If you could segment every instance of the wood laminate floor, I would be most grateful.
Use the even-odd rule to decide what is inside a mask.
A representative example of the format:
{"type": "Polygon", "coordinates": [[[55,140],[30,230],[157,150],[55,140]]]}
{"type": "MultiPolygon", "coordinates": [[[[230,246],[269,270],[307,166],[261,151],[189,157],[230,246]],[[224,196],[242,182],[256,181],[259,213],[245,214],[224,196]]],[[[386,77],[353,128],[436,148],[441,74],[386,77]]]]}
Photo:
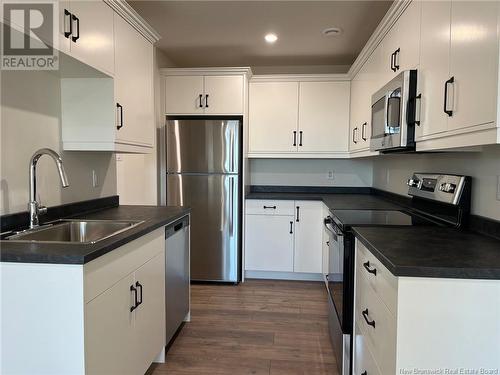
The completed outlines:
{"type": "Polygon", "coordinates": [[[274,375],[323,374],[337,375],[336,362],[328,335],[327,310],[327,296],[324,284],[319,282],[249,280],[237,286],[223,285],[192,285],[191,322],[186,324],[169,350],[166,363],[152,365],[147,373],[156,375],[219,374],[270,374],[274,375]]]}

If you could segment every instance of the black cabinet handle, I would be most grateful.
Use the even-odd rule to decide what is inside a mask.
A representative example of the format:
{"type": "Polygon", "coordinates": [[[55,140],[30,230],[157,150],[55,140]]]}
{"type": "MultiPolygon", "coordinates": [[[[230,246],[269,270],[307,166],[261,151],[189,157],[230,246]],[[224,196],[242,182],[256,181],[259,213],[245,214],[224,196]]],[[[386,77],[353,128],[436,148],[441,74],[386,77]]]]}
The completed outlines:
{"type": "Polygon", "coordinates": [[[445,82],[444,99],[444,111],[450,118],[453,114],[453,110],[448,110],[448,105],[447,101],[448,97],[448,85],[450,84],[454,84],[454,77],[451,77],[450,79],[445,82]]]}
{"type": "Polygon", "coordinates": [[[137,290],[132,284],[130,287],[130,291],[134,292],[134,305],[130,307],[130,312],[134,311],[137,307],[138,305],[137,294],[137,290]]]}
{"type": "Polygon", "coordinates": [[[362,125],[362,139],[365,141],[367,141],[366,134],[366,130],[367,122],[364,122],[362,125]]]}
{"type": "Polygon", "coordinates": [[[290,232],[288,233],[293,234],[293,221],[290,221],[290,232]]]}
{"type": "Polygon", "coordinates": [[[293,131],[293,146],[297,146],[297,132],[295,131],[293,131]]]}
{"type": "Polygon", "coordinates": [[[368,308],[366,308],[366,309],[362,311],[362,314],[366,323],[374,328],[375,328],[375,322],[374,320],[370,321],[368,318],[368,308]]]}
{"type": "Polygon", "coordinates": [[[142,284],[141,284],[137,281],[135,285],[136,285],[137,288],[141,288],[139,290],[140,301],[136,302],[137,307],[142,304],[143,300],[143,288],[142,284]]]}
{"type": "Polygon", "coordinates": [[[395,65],[394,67],[395,53],[392,53],[391,55],[390,68],[394,73],[396,70],[395,65]]]}
{"type": "Polygon", "coordinates": [[[303,138],[303,131],[299,131],[299,146],[301,146],[302,148],[303,144],[302,145],[303,138]]]}
{"type": "Polygon", "coordinates": [[[266,209],[275,209],[278,207],[274,206],[265,206],[264,204],[263,208],[266,209]]]}
{"type": "Polygon", "coordinates": [[[79,18],[72,14],[71,17],[72,21],[76,21],[76,32],[77,34],[72,36],[72,41],[75,42],[80,38],[79,25],[79,18]]]}
{"type": "Polygon", "coordinates": [[[354,144],[355,144],[359,143],[357,142],[355,136],[358,129],[356,126],[353,130],[352,135],[352,140],[354,144]]]}
{"type": "Polygon", "coordinates": [[[66,9],[64,9],[64,35],[67,39],[72,33],[72,14],[66,9]],[[69,31],[66,31],[66,20],[69,19],[69,31]]]}
{"type": "Polygon", "coordinates": [[[400,52],[400,48],[398,48],[394,53],[394,71],[396,71],[400,69],[399,60],[398,55],[399,57],[400,52]]]}
{"type": "Polygon", "coordinates": [[[300,217],[299,212],[300,208],[298,205],[296,208],[296,222],[299,222],[300,221],[300,217]]]}
{"type": "Polygon", "coordinates": [[[205,108],[208,108],[209,107],[208,102],[209,94],[206,94],[205,97],[205,108]]]}
{"type": "Polygon", "coordinates": [[[203,104],[202,101],[203,95],[201,94],[199,94],[199,108],[203,108],[203,104]]]}
{"type": "Polygon", "coordinates": [[[376,268],[370,269],[370,263],[368,260],[367,262],[363,263],[364,268],[370,273],[376,275],[377,273],[377,272],[376,268]]]}
{"type": "Polygon", "coordinates": [[[116,103],[116,105],[119,115],[119,119],[117,127],[117,130],[120,130],[123,126],[123,106],[118,103],[116,103]]]}

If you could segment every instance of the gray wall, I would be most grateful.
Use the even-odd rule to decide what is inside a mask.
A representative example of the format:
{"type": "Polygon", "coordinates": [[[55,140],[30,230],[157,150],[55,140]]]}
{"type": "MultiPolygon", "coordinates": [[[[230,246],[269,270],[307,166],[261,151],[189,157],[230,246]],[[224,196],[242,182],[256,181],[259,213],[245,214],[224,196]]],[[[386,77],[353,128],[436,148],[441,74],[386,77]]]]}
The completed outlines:
{"type": "Polygon", "coordinates": [[[333,159],[250,159],[250,179],[252,185],[282,185],[305,186],[371,186],[372,182],[372,163],[371,159],[353,159],[349,160],[333,159]],[[328,171],[334,171],[334,180],[328,180],[327,175],[328,171]]]}
{"type": "Polygon", "coordinates": [[[406,181],[414,171],[447,173],[468,175],[473,177],[472,198],[472,210],[474,214],[500,220],[500,201],[496,199],[497,189],[497,176],[500,176],[500,145],[486,147],[483,152],[473,153],[463,153],[395,155],[380,156],[373,159],[373,186],[385,190],[400,194],[406,195],[407,191],[406,181]]]}
{"type": "MultiPolygon", "coordinates": [[[[1,141],[0,184],[0,214],[26,211],[28,199],[28,168],[31,155],[39,148],[48,147],[58,152],[62,151],[61,136],[60,82],[57,72],[29,71],[1,71],[1,116],[0,137],[1,141]]],[[[61,154],[70,184],[65,190],[61,188],[54,163],[46,156],[39,160],[38,177],[38,185],[39,197],[43,205],[49,206],[112,195],[116,194],[116,164],[112,153],[80,152],[62,152],[61,154]],[[99,187],[92,187],[92,169],[97,172],[99,179],[99,187]]]]}

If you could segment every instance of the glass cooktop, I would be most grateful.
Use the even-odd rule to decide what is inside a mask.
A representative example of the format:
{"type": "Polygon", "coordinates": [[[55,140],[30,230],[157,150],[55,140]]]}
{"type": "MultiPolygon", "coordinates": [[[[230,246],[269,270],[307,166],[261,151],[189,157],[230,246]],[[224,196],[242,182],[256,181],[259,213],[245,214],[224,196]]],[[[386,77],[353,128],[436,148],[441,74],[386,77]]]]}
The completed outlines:
{"type": "Polygon", "coordinates": [[[433,223],[419,216],[407,212],[394,210],[334,210],[332,216],[337,225],[342,227],[355,226],[400,226],[423,225],[432,225],[433,223]]]}

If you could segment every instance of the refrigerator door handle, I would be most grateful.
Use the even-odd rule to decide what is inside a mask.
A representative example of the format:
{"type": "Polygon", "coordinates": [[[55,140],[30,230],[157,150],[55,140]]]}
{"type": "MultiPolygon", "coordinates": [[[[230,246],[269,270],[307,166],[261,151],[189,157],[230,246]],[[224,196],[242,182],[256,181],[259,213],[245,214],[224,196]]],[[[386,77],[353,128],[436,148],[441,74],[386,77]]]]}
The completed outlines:
{"type": "Polygon", "coordinates": [[[230,177],[230,204],[229,211],[230,209],[229,218],[229,232],[232,236],[233,235],[234,227],[234,177],[230,177]]]}

